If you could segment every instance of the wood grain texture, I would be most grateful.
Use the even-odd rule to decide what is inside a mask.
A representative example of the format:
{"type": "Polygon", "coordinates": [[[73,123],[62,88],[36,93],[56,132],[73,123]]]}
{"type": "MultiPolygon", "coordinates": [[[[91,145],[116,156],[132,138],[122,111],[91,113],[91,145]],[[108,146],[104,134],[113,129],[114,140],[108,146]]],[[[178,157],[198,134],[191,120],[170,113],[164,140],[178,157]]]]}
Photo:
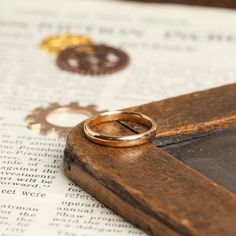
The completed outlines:
{"type": "MultiPolygon", "coordinates": [[[[153,118],[157,125],[157,136],[154,142],[157,146],[161,146],[175,143],[195,137],[200,137],[226,129],[236,127],[236,84],[232,84],[216,88],[193,93],[146,104],[139,106],[126,109],[128,110],[137,111],[153,118]]],[[[138,133],[141,131],[140,126],[136,126],[131,124],[127,124],[127,127],[138,133]]]]}
{"type": "MultiPolygon", "coordinates": [[[[236,198],[234,194],[184,164],[171,155],[152,144],[148,144],[130,148],[114,148],[97,145],[87,140],[83,132],[83,123],[73,128],[68,137],[64,161],[66,175],[77,183],[84,189],[129,221],[141,228],[151,235],[211,235],[218,236],[222,235],[232,236],[236,235],[236,198]]],[[[236,97],[235,84],[215,89],[169,99],[133,108],[132,110],[140,111],[154,118],[159,128],[157,140],[164,140],[168,143],[181,142],[182,137],[195,138],[199,133],[205,135],[225,129],[235,127],[235,120],[236,108],[234,102],[236,97]]],[[[129,134],[134,131],[138,133],[141,129],[131,124],[122,125],[117,123],[107,124],[96,128],[101,131],[116,133],[129,134]]]]}
{"type": "Polygon", "coordinates": [[[215,134],[200,138],[190,140],[176,144],[170,145],[163,147],[165,151],[166,151],[174,156],[179,160],[203,174],[208,177],[215,182],[223,186],[229,190],[236,194],[236,129],[231,130],[226,130],[215,134]]]}

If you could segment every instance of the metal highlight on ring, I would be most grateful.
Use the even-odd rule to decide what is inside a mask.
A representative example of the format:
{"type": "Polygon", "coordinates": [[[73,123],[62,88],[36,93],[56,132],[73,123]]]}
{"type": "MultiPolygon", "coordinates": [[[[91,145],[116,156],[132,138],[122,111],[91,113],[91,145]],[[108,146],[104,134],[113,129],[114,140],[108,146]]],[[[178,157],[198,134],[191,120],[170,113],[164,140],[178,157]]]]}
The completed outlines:
{"type": "Polygon", "coordinates": [[[147,116],[143,114],[137,112],[127,111],[114,111],[112,112],[105,112],[97,115],[86,120],[84,124],[84,132],[87,138],[95,143],[107,146],[116,147],[128,147],[132,146],[141,145],[147,143],[156,136],[156,125],[154,120],[147,116]],[[147,131],[137,134],[126,136],[112,136],[97,132],[93,130],[94,127],[102,123],[110,122],[112,121],[123,121],[134,122],[145,126],[149,129],[147,131]]]}

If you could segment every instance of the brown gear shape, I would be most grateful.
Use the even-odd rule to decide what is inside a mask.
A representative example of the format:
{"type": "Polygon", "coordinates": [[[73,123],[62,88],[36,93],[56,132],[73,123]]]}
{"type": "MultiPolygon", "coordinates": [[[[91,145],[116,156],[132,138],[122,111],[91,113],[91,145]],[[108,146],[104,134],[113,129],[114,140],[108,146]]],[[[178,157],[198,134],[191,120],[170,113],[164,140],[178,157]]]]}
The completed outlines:
{"type": "Polygon", "coordinates": [[[55,125],[47,121],[47,117],[54,112],[77,112],[86,115],[90,117],[98,113],[102,112],[104,111],[98,111],[96,105],[81,106],[76,102],[72,102],[67,105],[60,105],[57,103],[50,103],[48,107],[44,108],[40,107],[33,110],[31,114],[26,117],[25,120],[28,124],[27,127],[32,130],[37,129],[37,130],[40,134],[45,136],[49,134],[53,133],[57,134],[58,137],[66,137],[72,127],[67,127],[55,125]]]}
{"type": "Polygon", "coordinates": [[[100,44],[102,45],[84,45],[68,48],[59,53],[57,60],[57,65],[64,70],[65,70],[86,75],[102,75],[111,74],[120,70],[124,69],[128,65],[130,60],[128,55],[124,51],[106,45],[100,44]]]}

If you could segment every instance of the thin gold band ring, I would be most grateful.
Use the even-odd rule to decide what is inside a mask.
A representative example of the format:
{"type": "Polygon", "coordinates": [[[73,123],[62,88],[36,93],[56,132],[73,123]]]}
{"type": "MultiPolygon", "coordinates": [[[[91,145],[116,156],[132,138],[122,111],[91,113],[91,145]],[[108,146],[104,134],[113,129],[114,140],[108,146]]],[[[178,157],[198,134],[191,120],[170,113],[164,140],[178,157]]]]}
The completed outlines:
{"type": "Polygon", "coordinates": [[[146,143],[156,136],[156,125],[154,121],[149,117],[143,114],[137,112],[127,111],[114,111],[110,112],[105,112],[97,115],[86,120],[84,124],[84,132],[87,138],[95,143],[107,146],[118,147],[127,147],[145,144],[146,143]],[[126,136],[112,136],[100,133],[93,130],[95,126],[102,123],[110,122],[113,121],[123,121],[134,122],[145,126],[149,129],[142,133],[126,136]]]}

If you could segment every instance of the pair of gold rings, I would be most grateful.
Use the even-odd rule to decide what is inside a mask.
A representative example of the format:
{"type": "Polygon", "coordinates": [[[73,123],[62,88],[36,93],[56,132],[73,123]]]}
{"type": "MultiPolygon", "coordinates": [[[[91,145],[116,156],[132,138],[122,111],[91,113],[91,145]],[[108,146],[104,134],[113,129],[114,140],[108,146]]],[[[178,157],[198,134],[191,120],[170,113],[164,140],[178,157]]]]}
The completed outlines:
{"type": "Polygon", "coordinates": [[[107,112],[97,115],[86,120],[84,124],[84,132],[87,138],[95,143],[107,146],[116,147],[127,147],[145,144],[151,140],[156,136],[156,125],[154,121],[149,117],[143,114],[137,112],[127,111],[114,111],[110,112],[107,112]],[[102,123],[110,122],[113,121],[124,121],[137,123],[145,126],[149,129],[142,133],[126,136],[112,136],[96,132],[93,128],[98,125],[102,123]]]}

